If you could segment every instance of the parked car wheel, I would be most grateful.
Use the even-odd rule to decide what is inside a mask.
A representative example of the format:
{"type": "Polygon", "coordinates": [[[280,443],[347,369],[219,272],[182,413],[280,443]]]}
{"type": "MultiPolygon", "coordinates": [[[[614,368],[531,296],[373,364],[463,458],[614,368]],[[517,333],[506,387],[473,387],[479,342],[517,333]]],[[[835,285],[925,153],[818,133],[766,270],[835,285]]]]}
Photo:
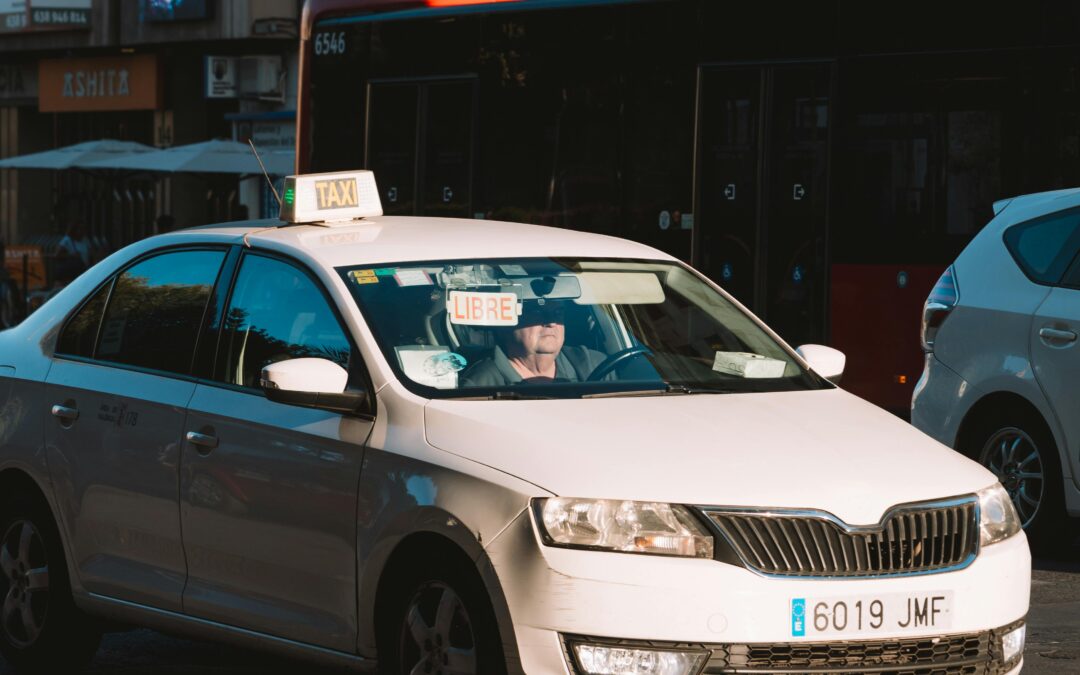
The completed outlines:
{"type": "Polygon", "coordinates": [[[505,672],[496,622],[488,600],[479,580],[458,565],[447,565],[445,559],[435,563],[420,564],[408,572],[395,584],[393,606],[388,625],[394,628],[386,633],[380,649],[382,672],[395,675],[421,672],[436,675],[469,675],[505,672]]]}
{"type": "Polygon", "coordinates": [[[1059,454],[1052,437],[1042,421],[1031,416],[1014,413],[1008,416],[985,420],[977,434],[973,434],[971,447],[966,449],[967,453],[993,472],[1009,494],[1019,515],[1023,527],[1035,548],[1049,552],[1068,543],[1063,529],[1065,514],[1059,454]]]}
{"type": "Polygon", "coordinates": [[[17,672],[34,674],[73,672],[86,666],[97,650],[101,634],[74,605],[59,534],[51,516],[44,507],[24,497],[16,496],[5,500],[0,512],[0,651],[17,672]]]}

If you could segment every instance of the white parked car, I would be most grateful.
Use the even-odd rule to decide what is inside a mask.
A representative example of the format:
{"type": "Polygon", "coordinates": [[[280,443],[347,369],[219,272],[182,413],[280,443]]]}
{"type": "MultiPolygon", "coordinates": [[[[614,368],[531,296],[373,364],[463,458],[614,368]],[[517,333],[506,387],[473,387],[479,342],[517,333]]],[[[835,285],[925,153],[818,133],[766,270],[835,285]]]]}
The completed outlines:
{"type": "Polygon", "coordinates": [[[730,672],[1012,673],[1022,666],[1031,556],[1012,503],[991,472],[828,382],[842,372],[842,354],[816,345],[793,351],[728,295],[689,267],[653,248],[610,237],[520,224],[382,216],[372,175],[361,172],[288,178],[283,221],[233,223],[170,233],[134,244],[90,270],[18,327],[0,335],[0,650],[17,669],[60,672],[85,662],[97,646],[98,617],[220,640],[355,669],[395,673],[517,673],[693,675],[730,672]]]}
{"type": "Polygon", "coordinates": [[[1080,515],[1080,415],[1075,414],[1080,401],[1080,349],[1077,345],[1080,320],[1080,190],[1073,189],[1027,195],[994,203],[994,216],[942,276],[925,304],[923,327],[925,369],[913,395],[911,423],[928,434],[991,469],[1009,493],[1033,544],[1050,548],[1070,543],[1073,528],[1066,526],[1066,514],[1080,515]]]}

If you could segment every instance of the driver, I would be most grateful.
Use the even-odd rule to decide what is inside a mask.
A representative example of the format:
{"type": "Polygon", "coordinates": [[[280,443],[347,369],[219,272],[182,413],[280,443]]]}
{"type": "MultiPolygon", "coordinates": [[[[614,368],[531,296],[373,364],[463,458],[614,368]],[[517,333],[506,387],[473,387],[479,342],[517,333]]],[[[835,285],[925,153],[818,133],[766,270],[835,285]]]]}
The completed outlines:
{"type": "Polygon", "coordinates": [[[605,357],[602,353],[579,346],[564,347],[566,307],[564,301],[547,301],[542,305],[537,302],[525,302],[517,327],[500,329],[497,334],[497,343],[491,357],[479,361],[462,376],[462,385],[469,387],[496,387],[525,382],[536,383],[559,381],[579,382],[585,379],[605,357]]]}

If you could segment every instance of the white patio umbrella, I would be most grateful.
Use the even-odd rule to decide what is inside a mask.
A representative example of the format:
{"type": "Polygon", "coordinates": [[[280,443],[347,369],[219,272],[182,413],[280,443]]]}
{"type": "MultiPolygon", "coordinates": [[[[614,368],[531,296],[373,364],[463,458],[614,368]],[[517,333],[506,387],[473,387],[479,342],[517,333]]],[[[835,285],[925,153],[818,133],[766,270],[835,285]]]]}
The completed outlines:
{"type": "Polygon", "coordinates": [[[71,168],[109,168],[107,167],[91,167],[95,162],[123,157],[132,157],[156,151],[153,147],[135,142],[104,139],[102,140],[90,141],[46,151],[8,158],[0,161],[0,168],[61,170],[71,168]]]}
{"type": "MultiPolygon", "coordinates": [[[[111,157],[93,164],[91,168],[170,173],[187,172],[198,173],[261,174],[262,170],[257,159],[248,145],[233,141],[221,140],[213,140],[134,155],[111,157]]],[[[294,152],[277,150],[259,152],[268,173],[272,175],[287,175],[293,172],[294,152]]]]}

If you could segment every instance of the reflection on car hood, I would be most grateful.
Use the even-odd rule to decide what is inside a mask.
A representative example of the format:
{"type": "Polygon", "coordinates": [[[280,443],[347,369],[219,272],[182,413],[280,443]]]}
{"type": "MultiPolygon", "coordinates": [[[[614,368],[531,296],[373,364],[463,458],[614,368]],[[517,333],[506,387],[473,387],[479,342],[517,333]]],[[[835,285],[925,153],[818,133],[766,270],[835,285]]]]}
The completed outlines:
{"type": "Polygon", "coordinates": [[[891,505],[969,493],[993,484],[994,475],[886,412],[839,389],[821,391],[622,398],[579,400],[491,401],[433,400],[426,407],[426,434],[431,445],[509,473],[562,496],[629,499],[709,505],[752,506],[824,509],[852,524],[875,524],[891,505]]]}

